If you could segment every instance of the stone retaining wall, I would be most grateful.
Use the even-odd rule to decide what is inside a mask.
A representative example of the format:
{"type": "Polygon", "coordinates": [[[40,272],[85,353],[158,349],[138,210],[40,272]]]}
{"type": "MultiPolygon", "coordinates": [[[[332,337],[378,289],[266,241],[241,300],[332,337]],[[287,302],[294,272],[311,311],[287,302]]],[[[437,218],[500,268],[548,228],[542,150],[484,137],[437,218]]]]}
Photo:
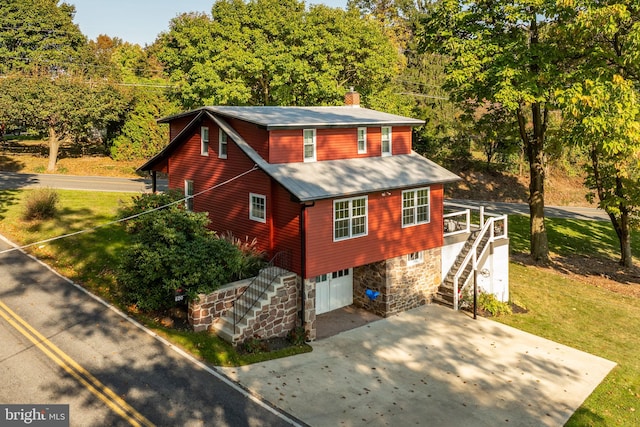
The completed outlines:
{"type": "Polygon", "coordinates": [[[256,337],[262,339],[266,339],[278,337],[284,337],[293,329],[298,325],[298,277],[294,274],[279,277],[281,283],[275,296],[271,297],[271,303],[263,307],[261,311],[256,314],[255,321],[251,322],[245,330],[243,334],[238,340],[238,342],[243,342],[250,338],[256,337]]]}
{"type": "Polygon", "coordinates": [[[196,332],[207,330],[215,321],[218,318],[226,313],[226,311],[232,307],[235,300],[247,287],[250,283],[252,279],[246,279],[228,284],[209,294],[202,294],[198,295],[198,301],[190,301],[188,308],[188,322],[196,332]]]}

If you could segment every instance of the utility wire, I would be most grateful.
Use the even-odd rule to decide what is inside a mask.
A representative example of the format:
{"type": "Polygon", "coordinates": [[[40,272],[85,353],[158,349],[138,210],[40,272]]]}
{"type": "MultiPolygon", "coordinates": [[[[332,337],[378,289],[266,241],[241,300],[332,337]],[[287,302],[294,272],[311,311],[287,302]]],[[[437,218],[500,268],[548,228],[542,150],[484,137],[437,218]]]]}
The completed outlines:
{"type": "Polygon", "coordinates": [[[182,203],[188,199],[192,199],[205,193],[211,191],[238,179],[258,169],[258,165],[254,165],[251,169],[240,174],[221,183],[215,185],[197,193],[158,207],[120,219],[112,221],[75,232],[47,239],[21,246],[17,246],[6,250],[0,251],[0,254],[11,252],[16,250],[20,250],[69,237],[94,231],[100,228],[127,221],[157,211],[161,210],[170,206],[182,203]]]}

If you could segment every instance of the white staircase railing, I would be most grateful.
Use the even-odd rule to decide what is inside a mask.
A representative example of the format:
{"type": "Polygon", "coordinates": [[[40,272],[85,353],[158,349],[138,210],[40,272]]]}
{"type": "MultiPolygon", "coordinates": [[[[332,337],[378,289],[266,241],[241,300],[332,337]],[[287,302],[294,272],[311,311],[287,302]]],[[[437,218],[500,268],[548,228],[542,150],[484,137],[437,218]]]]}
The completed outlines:
{"type": "MultiPolygon", "coordinates": [[[[480,214],[480,223],[482,227],[471,248],[460,265],[453,279],[453,309],[458,311],[460,295],[469,284],[471,279],[477,270],[478,264],[484,257],[486,251],[490,248],[493,241],[507,237],[507,215],[501,215],[485,214],[481,207],[480,214]],[[460,288],[460,278],[469,265],[471,262],[471,273],[464,278],[464,282],[460,288]],[[484,241],[484,245],[480,248],[480,244],[484,241]],[[485,222],[485,215],[489,217],[485,222]]],[[[470,217],[469,209],[467,209],[467,218],[470,217]]],[[[467,222],[467,229],[470,229],[470,222],[467,222]]],[[[449,234],[458,234],[455,232],[449,234]]]]}

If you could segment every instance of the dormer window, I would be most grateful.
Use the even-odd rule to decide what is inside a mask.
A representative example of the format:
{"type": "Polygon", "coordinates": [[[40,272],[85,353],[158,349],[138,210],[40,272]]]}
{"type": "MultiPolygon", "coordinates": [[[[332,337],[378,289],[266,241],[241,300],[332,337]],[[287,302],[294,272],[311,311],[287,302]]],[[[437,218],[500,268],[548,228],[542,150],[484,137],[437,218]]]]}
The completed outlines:
{"type": "Polygon", "coordinates": [[[206,156],[208,156],[209,144],[209,128],[207,127],[201,127],[201,155],[206,156]]]}
{"type": "Polygon", "coordinates": [[[316,162],[316,129],[304,129],[303,132],[303,138],[304,162],[316,162]]]}
{"type": "Polygon", "coordinates": [[[228,137],[226,133],[220,129],[219,132],[219,153],[218,157],[222,159],[226,159],[227,157],[227,150],[228,146],[227,141],[228,143],[228,137]]]}
{"type": "Polygon", "coordinates": [[[392,156],[392,136],[391,127],[381,127],[381,156],[392,156]]]}
{"type": "Polygon", "coordinates": [[[366,142],[367,135],[367,131],[366,127],[361,127],[357,129],[357,138],[358,150],[358,154],[365,154],[367,151],[367,140],[366,142]]]}

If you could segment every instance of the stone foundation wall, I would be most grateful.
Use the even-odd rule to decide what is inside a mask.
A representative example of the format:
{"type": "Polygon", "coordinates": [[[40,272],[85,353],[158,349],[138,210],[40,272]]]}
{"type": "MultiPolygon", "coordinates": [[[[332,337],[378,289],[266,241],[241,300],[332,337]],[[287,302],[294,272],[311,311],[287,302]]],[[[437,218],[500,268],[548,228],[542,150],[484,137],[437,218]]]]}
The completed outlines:
{"type": "Polygon", "coordinates": [[[261,339],[266,339],[278,337],[284,337],[293,329],[298,325],[298,276],[294,274],[282,276],[279,279],[282,285],[278,290],[276,295],[272,297],[271,304],[264,306],[260,312],[256,314],[255,321],[250,324],[244,331],[243,335],[239,338],[238,342],[243,342],[250,338],[257,337],[261,339]]]}
{"type": "Polygon", "coordinates": [[[207,330],[219,317],[223,315],[232,307],[235,300],[247,287],[252,279],[246,279],[225,285],[213,293],[198,295],[198,301],[190,301],[188,308],[188,322],[196,332],[207,330]]]}
{"type": "Polygon", "coordinates": [[[441,248],[435,248],[430,250],[425,250],[423,256],[423,262],[415,265],[408,265],[406,255],[354,268],[354,305],[365,309],[380,316],[387,317],[428,303],[436,292],[442,278],[441,267],[441,248]],[[374,301],[365,295],[367,290],[379,292],[378,296],[374,301]]]}
{"type": "Polygon", "coordinates": [[[316,294],[315,279],[308,279],[304,281],[305,302],[304,313],[303,312],[305,323],[305,331],[308,340],[315,341],[317,336],[316,327],[316,311],[315,307],[316,299],[316,294]]]}

